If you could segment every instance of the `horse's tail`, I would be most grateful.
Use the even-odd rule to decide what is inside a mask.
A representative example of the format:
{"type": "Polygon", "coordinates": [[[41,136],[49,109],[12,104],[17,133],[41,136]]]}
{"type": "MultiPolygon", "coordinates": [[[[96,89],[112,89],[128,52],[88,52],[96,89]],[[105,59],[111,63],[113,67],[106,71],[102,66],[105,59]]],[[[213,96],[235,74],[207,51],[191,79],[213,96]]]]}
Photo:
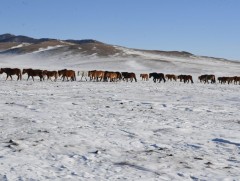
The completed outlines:
{"type": "Polygon", "coordinates": [[[166,80],[163,74],[163,79],[165,83],[166,81],[166,80]]]}
{"type": "Polygon", "coordinates": [[[137,79],[135,74],[134,77],[135,82],[137,82],[137,79]]]}
{"type": "Polygon", "coordinates": [[[194,83],[192,77],[191,78],[191,83],[194,83]]]}

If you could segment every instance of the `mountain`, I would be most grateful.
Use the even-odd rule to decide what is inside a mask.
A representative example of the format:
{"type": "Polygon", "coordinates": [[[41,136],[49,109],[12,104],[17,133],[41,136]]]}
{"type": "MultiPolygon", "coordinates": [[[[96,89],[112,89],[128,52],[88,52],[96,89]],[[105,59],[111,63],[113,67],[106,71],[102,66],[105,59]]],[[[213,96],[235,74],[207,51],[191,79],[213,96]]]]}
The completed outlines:
{"type": "Polygon", "coordinates": [[[44,38],[38,39],[26,36],[18,35],[18,36],[10,34],[4,34],[0,36],[0,48],[1,54],[18,54],[33,53],[37,53],[45,51],[52,51],[52,53],[56,53],[66,51],[71,51],[72,54],[95,55],[101,57],[117,56],[122,57],[131,56],[135,57],[140,56],[139,53],[149,53],[163,55],[171,56],[186,57],[190,57],[195,55],[187,52],[173,51],[146,50],[132,49],[119,46],[110,45],[105,43],[90,39],[82,40],[74,40],[70,39],[66,40],[58,40],[50,38],[44,38]]]}
{"type": "Polygon", "coordinates": [[[81,68],[83,70],[116,70],[142,72],[157,71],[157,72],[185,74],[215,73],[220,75],[224,74],[225,75],[239,74],[240,70],[240,62],[232,61],[224,59],[212,57],[200,56],[184,51],[174,51],[146,50],[129,48],[116,45],[112,45],[91,39],[79,40],[71,40],[73,39],[62,40],[50,38],[44,38],[38,39],[20,35],[4,34],[0,36],[0,67],[33,67],[45,69],[48,68],[52,69],[61,68],[70,68],[78,70],[81,68]],[[229,71],[229,67],[231,67],[231,71],[229,71]]]}

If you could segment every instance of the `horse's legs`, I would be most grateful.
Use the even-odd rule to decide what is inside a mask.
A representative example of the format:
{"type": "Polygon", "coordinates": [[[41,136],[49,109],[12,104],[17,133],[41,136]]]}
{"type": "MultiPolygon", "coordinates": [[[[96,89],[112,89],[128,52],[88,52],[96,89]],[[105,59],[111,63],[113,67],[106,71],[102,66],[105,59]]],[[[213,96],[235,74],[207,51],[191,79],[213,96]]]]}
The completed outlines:
{"type": "Polygon", "coordinates": [[[34,76],[32,76],[33,82],[34,80],[34,76]]]}
{"type": "Polygon", "coordinates": [[[8,73],[5,81],[7,81],[7,80],[9,76],[8,73]]]}

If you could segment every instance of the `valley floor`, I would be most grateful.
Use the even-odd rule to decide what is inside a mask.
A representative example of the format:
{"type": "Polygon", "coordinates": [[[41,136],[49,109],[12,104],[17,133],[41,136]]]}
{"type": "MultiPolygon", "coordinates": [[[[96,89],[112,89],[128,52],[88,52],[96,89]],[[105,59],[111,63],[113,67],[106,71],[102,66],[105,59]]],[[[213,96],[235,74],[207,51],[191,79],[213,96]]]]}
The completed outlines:
{"type": "Polygon", "coordinates": [[[236,180],[240,179],[240,141],[239,137],[240,125],[240,108],[239,85],[206,85],[198,83],[192,84],[185,84],[178,82],[171,82],[155,84],[151,81],[147,82],[128,83],[124,82],[115,83],[103,82],[59,82],[5,81],[1,78],[0,101],[0,180],[146,180],[236,180]]]}

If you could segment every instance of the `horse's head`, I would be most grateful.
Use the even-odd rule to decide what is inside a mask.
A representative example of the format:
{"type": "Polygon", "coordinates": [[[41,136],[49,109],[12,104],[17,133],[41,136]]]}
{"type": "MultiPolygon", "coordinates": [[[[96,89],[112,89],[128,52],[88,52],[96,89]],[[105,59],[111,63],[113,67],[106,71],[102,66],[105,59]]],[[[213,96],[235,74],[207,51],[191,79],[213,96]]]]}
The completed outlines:
{"type": "Polygon", "coordinates": [[[28,73],[27,72],[28,69],[23,69],[22,74],[28,73]]]}
{"type": "Polygon", "coordinates": [[[179,75],[178,74],[177,79],[181,79],[183,75],[179,75]]]}
{"type": "Polygon", "coordinates": [[[63,75],[62,74],[63,70],[59,70],[57,71],[59,76],[63,75]]]}

